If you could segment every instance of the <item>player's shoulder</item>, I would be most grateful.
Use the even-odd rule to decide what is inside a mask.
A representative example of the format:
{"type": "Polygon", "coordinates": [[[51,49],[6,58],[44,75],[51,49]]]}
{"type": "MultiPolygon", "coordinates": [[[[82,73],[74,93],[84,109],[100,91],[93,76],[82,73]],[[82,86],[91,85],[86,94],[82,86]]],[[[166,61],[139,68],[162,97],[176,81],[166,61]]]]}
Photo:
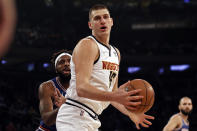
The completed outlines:
{"type": "Polygon", "coordinates": [[[78,43],[76,47],[79,48],[83,48],[87,50],[87,49],[91,50],[92,49],[96,49],[97,47],[96,43],[93,39],[86,37],[82,39],[78,42],[78,43]]]}
{"type": "Polygon", "coordinates": [[[180,115],[179,114],[175,114],[173,115],[172,115],[170,119],[174,121],[181,122],[181,118],[182,119],[180,115]]]}
{"type": "Polygon", "coordinates": [[[40,90],[54,90],[54,88],[55,88],[52,80],[47,80],[49,81],[46,81],[40,84],[39,89],[40,90]]]}
{"type": "Polygon", "coordinates": [[[91,43],[96,43],[94,40],[88,37],[86,37],[82,39],[77,43],[82,44],[80,43],[85,44],[89,45],[91,43]]]}

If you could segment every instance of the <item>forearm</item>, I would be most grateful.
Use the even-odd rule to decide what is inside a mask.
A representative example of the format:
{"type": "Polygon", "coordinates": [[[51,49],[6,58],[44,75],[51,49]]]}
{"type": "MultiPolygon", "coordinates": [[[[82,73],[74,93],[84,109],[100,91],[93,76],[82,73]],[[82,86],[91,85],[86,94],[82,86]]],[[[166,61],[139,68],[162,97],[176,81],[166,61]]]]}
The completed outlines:
{"type": "Polygon", "coordinates": [[[112,105],[122,113],[127,116],[134,122],[134,118],[135,120],[134,116],[135,118],[135,114],[127,110],[124,105],[120,104],[116,102],[111,102],[112,105]]]}
{"type": "Polygon", "coordinates": [[[163,129],[163,131],[172,131],[177,127],[175,127],[172,125],[168,125],[170,124],[166,125],[163,129]]]}
{"type": "Polygon", "coordinates": [[[163,131],[172,131],[174,130],[166,127],[164,127],[163,131]]]}
{"type": "Polygon", "coordinates": [[[51,126],[51,125],[55,124],[56,120],[56,118],[59,108],[54,109],[53,111],[47,112],[42,114],[42,118],[44,122],[47,126],[51,126]]]}
{"type": "Polygon", "coordinates": [[[127,116],[129,115],[129,111],[125,108],[125,106],[116,102],[111,102],[111,106],[112,105],[122,113],[127,116]]]}
{"type": "Polygon", "coordinates": [[[81,97],[83,97],[95,100],[102,101],[114,101],[114,93],[112,92],[105,91],[95,88],[97,87],[92,86],[89,84],[83,84],[82,86],[82,84],[78,86],[77,89],[77,94],[81,97]]]}

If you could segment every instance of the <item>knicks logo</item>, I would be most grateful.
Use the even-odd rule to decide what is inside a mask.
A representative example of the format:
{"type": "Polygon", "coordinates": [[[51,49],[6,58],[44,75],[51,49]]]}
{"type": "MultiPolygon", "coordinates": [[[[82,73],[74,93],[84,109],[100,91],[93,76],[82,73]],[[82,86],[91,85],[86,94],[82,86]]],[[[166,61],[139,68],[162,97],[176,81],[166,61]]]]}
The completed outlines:
{"type": "Polygon", "coordinates": [[[105,61],[102,61],[104,71],[105,70],[118,71],[119,69],[119,65],[118,64],[105,61]]]}

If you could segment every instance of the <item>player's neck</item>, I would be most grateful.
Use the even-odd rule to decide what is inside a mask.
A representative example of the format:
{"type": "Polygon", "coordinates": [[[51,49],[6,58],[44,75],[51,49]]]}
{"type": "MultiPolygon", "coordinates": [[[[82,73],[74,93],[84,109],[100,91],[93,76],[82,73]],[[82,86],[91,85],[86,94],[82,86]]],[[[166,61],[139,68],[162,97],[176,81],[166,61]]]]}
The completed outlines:
{"type": "Polygon", "coordinates": [[[109,46],[109,39],[110,39],[109,35],[104,35],[98,36],[100,35],[95,35],[93,34],[96,39],[100,42],[106,45],[107,46],[109,46]]]}
{"type": "Polygon", "coordinates": [[[184,114],[180,112],[181,117],[186,121],[187,121],[188,117],[188,115],[184,115],[184,114]]]}
{"type": "Polygon", "coordinates": [[[58,76],[57,79],[60,83],[62,85],[62,89],[63,88],[66,90],[69,86],[69,81],[66,80],[58,76]]]}

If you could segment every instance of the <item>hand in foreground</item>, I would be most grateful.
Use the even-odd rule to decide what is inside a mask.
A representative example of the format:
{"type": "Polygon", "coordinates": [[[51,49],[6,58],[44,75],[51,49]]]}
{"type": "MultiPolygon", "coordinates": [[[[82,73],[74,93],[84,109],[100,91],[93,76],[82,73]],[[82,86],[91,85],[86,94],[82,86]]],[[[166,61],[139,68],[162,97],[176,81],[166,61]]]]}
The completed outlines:
{"type": "Polygon", "coordinates": [[[132,90],[127,92],[125,89],[126,87],[130,86],[130,81],[127,82],[119,87],[118,90],[114,91],[114,95],[116,98],[116,100],[115,101],[123,105],[128,109],[132,111],[134,111],[138,108],[136,107],[141,104],[141,100],[143,97],[144,96],[140,96],[138,95],[141,90],[142,89],[132,90]]]}
{"type": "Polygon", "coordinates": [[[154,117],[149,115],[147,115],[143,113],[134,113],[130,112],[128,116],[129,116],[129,117],[135,124],[137,129],[139,130],[140,128],[139,124],[140,125],[143,127],[147,128],[151,125],[153,124],[147,119],[151,119],[154,120],[154,117]]]}
{"type": "Polygon", "coordinates": [[[60,92],[57,88],[54,95],[54,102],[57,107],[60,107],[64,102],[65,104],[66,99],[65,98],[60,92]]]}

